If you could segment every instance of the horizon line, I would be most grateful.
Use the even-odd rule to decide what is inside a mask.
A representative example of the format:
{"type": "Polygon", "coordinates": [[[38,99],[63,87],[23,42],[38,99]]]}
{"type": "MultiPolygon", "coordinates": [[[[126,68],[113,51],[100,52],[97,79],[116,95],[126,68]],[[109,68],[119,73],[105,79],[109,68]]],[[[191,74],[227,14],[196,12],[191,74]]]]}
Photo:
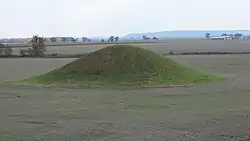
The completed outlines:
{"type": "MultiPolygon", "coordinates": [[[[144,32],[134,32],[128,33],[124,35],[124,34],[121,36],[119,37],[123,37],[126,36],[130,34],[137,34],[152,33],[164,32],[179,31],[228,31],[226,30],[231,31],[250,31],[250,29],[171,29],[169,30],[154,31],[144,32]]],[[[96,38],[106,38],[110,36],[105,36],[99,35],[97,36],[81,36],[81,37],[96,38]]],[[[32,35],[28,37],[0,37],[1,39],[6,38],[33,38],[31,37],[35,35],[39,35],[40,34],[35,34],[33,35],[32,35]]],[[[72,36],[66,35],[68,36],[41,36],[44,37],[75,37],[79,38],[80,36],[72,36]]]]}

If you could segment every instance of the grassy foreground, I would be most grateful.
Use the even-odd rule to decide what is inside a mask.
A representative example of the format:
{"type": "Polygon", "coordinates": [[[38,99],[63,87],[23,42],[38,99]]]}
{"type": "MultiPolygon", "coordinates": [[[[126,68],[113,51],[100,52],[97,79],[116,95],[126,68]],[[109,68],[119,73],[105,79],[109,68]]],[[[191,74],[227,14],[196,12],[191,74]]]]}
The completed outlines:
{"type": "Polygon", "coordinates": [[[137,47],[132,46],[128,45],[116,45],[98,50],[80,58],[62,67],[42,75],[30,78],[21,81],[19,82],[25,83],[48,84],[58,85],[73,86],[79,86],[96,87],[103,86],[107,87],[128,86],[138,86],[178,84],[188,84],[208,82],[212,82],[217,81],[222,79],[222,78],[201,72],[193,69],[161,56],[151,51],[137,47]]]}

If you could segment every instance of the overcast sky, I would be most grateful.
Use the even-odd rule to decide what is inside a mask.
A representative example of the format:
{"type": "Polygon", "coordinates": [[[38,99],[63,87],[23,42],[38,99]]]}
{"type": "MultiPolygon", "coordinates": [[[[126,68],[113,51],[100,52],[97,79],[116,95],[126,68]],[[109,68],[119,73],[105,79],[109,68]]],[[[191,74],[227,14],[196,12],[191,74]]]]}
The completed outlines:
{"type": "Polygon", "coordinates": [[[95,36],[107,36],[114,35],[121,36],[133,32],[147,32],[167,30],[220,29],[250,29],[250,0],[0,0],[0,11],[1,15],[0,28],[0,37],[27,37],[36,34],[44,36],[86,36],[90,37],[95,36]]]}

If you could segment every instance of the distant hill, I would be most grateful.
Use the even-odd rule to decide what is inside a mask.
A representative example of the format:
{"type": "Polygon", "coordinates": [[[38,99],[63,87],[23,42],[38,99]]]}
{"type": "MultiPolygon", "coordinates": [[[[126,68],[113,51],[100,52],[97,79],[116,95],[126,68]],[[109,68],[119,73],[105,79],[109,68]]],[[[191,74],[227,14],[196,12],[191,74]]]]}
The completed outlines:
{"type": "Polygon", "coordinates": [[[206,33],[210,33],[212,37],[213,36],[218,36],[222,34],[223,33],[233,33],[231,34],[237,33],[241,33],[246,36],[246,35],[250,35],[250,30],[186,30],[188,31],[182,30],[175,30],[171,31],[163,31],[157,32],[139,33],[132,33],[127,35],[121,38],[124,39],[141,39],[143,34],[150,37],[155,36],[159,38],[204,38],[206,33]]]}

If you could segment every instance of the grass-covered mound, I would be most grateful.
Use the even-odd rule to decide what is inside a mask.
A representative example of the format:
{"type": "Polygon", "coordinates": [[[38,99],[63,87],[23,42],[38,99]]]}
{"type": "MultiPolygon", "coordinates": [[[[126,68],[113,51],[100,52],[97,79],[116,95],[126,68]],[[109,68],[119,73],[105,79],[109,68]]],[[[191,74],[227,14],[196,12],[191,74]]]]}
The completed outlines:
{"type": "Polygon", "coordinates": [[[202,82],[210,82],[215,81],[219,79],[218,77],[207,74],[201,72],[185,66],[176,62],[159,55],[151,51],[141,48],[128,45],[115,45],[113,46],[107,47],[88,54],[62,67],[42,75],[27,79],[22,82],[25,82],[43,84],[69,85],[86,86],[112,86],[110,87],[119,86],[133,86],[151,85],[170,84],[186,84],[202,82]]]}

